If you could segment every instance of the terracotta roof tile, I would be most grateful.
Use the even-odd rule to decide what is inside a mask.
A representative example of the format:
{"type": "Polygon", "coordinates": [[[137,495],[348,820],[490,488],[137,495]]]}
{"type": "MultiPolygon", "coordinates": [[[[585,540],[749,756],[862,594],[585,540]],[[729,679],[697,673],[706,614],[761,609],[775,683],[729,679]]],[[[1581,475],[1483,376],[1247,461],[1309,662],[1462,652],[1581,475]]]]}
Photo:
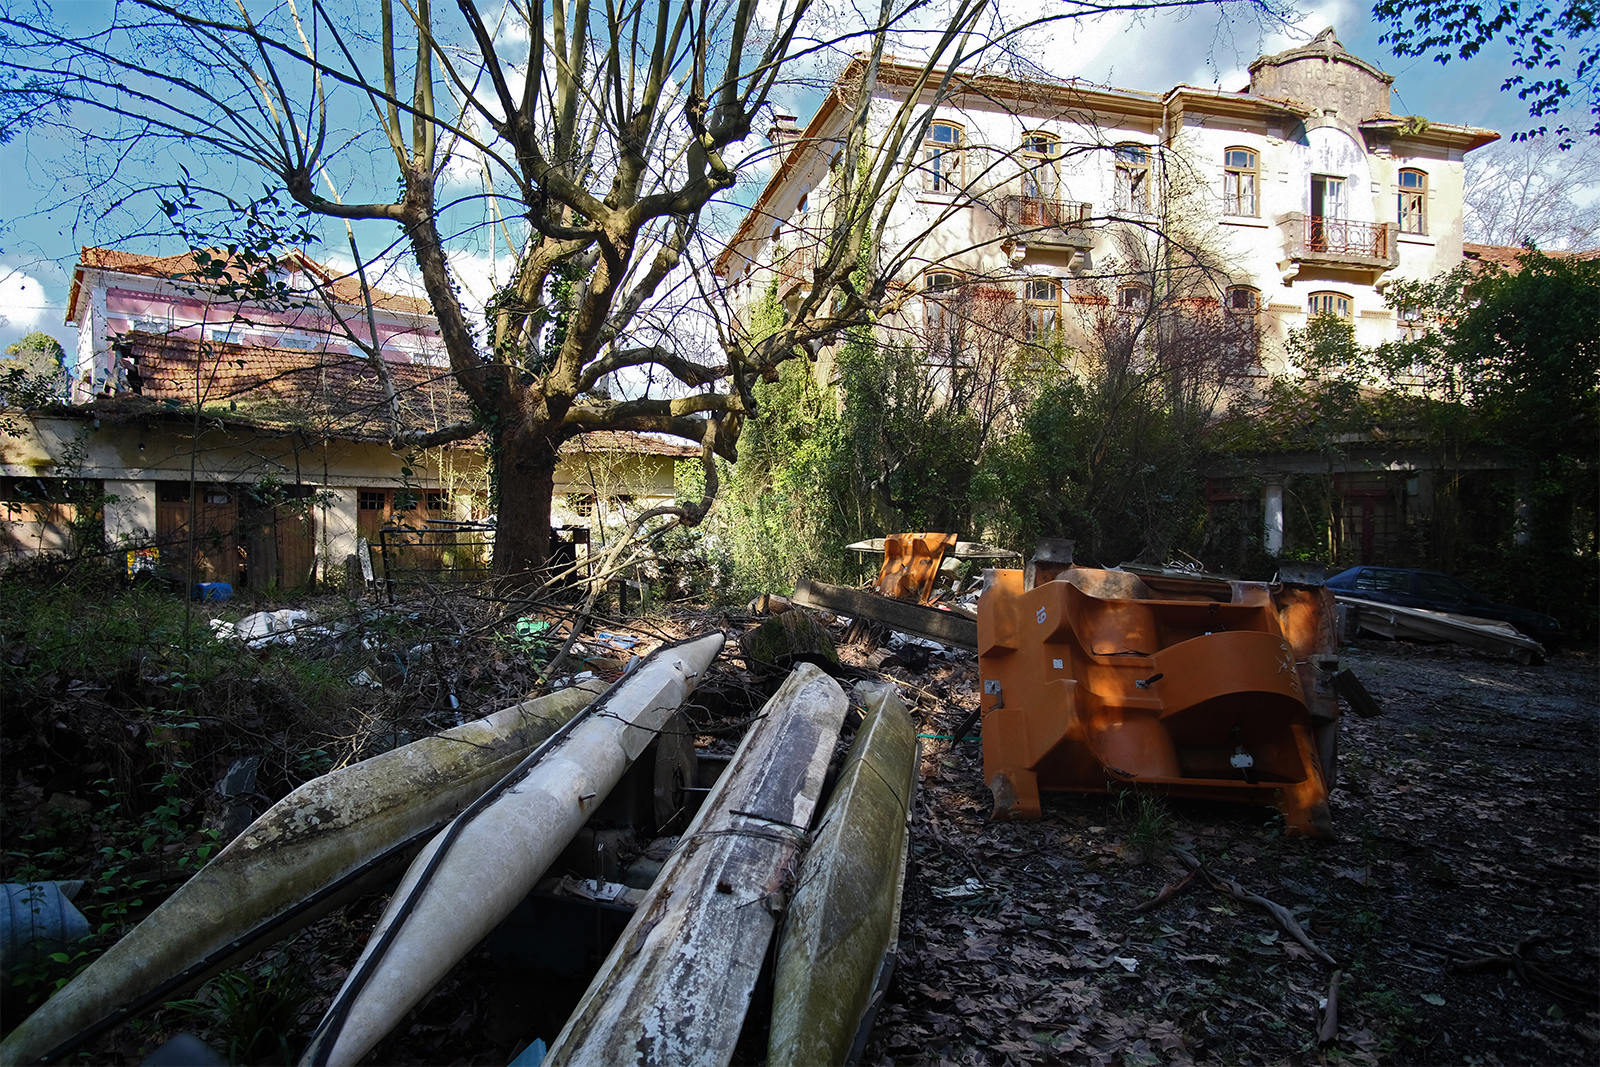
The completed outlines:
{"type": "MultiPolygon", "coordinates": [[[[175,278],[194,276],[198,269],[194,252],[171,256],[152,256],[95,247],[82,247],[77,271],[96,269],[150,277],[175,278]]],[[[339,275],[298,251],[292,251],[283,256],[285,261],[291,261],[328,288],[336,302],[356,307],[362,303],[359,277],[352,275],[339,275]]],[[[373,287],[374,305],[393,312],[431,316],[431,306],[427,300],[388,292],[373,287]]],[[[75,307],[79,285],[75,276],[68,314],[70,322],[75,307]]],[[[225,251],[213,250],[212,254],[219,259],[227,259],[225,251]]]]}
{"type": "MultiPolygon", "coordinates": [[[[383,391],[374,370],[343,350],[303,350],[200,341],[191,338],[134,331],[119,345],[119,353],[133,359],[143,398],[154,401],[177,400],[187,404],[199,399],[204,408],[223,404],[261,419],[303,425],[309,418],[330,433],[360,437],[387,438],[383,391]]],[[[448,367],[390,361],[387,365],[399,396],[403,426],[410,430],[427,430],[469,418],[469,408],[448,367]]]]}
{"type": "Polygon", "coordinates": [[[614,452],[666,456],[677,458],[698,458],[702,452],[700,448],[689,444],[628,431],[610,431],[600,430],[589,432],[564,443],[561,449],[562,454],[569,455],[584,452],[614,452]]]}
{"type": "MultiPolygon", "coordinates": [[[[1526,251],[1520,247],[1491,245],[1463,242],[1463,260],[1480,267],[1493,264],[1513,272],[1520,269],[1520,256],[1526,251]]],[[[1541,249],[1541,254],[1553,258],[1573,257],[1584,260],[1600,258],[1600,250],[1592,250],[1575,252],[1541,249]]]]}
{"type": "MultiPolygon", "coordinates": [[[[389,439],[382,388],[371,366],[340,349],[313,351],[199,341],[192,338],[135,331],[126,336],[118,352],[133,359],[144,401],[158,404],[169,399],[192,405],[198,393],[203,408],[223,408],[249,422],[304,427],[308,421],[328,435],[373,440],[389,439]]],[[[404,429],[428,431],[469,419],[470,409],[448,367],[390,361],[387,365],[399,397],[404,429]]],[[[699,447],[651,435],[622,431],[592,431],[563,443],[561,454],[620,453],[686,458],[699,457],[699,447]]]]}

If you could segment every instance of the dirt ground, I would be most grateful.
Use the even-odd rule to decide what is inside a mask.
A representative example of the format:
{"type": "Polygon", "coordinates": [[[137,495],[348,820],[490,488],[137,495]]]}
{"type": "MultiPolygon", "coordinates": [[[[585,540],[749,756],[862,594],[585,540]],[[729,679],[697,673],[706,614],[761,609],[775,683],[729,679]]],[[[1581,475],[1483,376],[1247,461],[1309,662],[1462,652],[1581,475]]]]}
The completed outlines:
{"type": "MultiPolygon", "coordinates": [[[[866,1058],[873,1063],[1236,1063],[1571,1064],[1600,1062],[1597,966],[1600,962],[1600,836],[1596,722],[1600,696],[1594,656],[1562,655],[1530,668],[1455,648],[1363,640],[1341,653],[1386,709],[1382,718],[1343,718],[1339,783],[1331,798],[1337,842],[1285,838],[1275,814],[1261,808],[1178,801],[1153,808],[1130,797],[1050,794],[1038,822],[991,823],[978,743],[928,740],[901,931],[897,981],[881,1010],[866,1058]],[[1143,914],[1134,910],[1187,873],[1166,845],[1184,848],[1217,875],[1289,909],[1331,966],[1286,936],[1263,909],[1197,885],[1143,914]],[[1331,1041],[1317,1040],[1334,972],[1338,971],[1337,1032],[1331,1041]]],[[[928,691],[926,733],[944,733],[976,701],[975,663],[965,659],[915,678],[928,691]]]]}
{"type": "MultiPolygon", "coordinates": [[[[1600,1063],[1600,840],[1597,719],[1600,697],[1595,655],[1562,654],[1531,668],[1451,647],[1364,640],[1340,652],[1386,709],[1379,719],[1343,719],[1339,785],[1331,797],[1337,842],[1285,838],[1280,817],[1266,807],[1050,793],[1038,822],[991,823],[978,742],[947,739],[978,702],[977,664],[971,653],[936,655],[918,669],[891,666],[926,737],[895,977],[866,1051],[865,1063],[1261,1064],[1266,1063],[1600,1063]],[[1329,964],[1285,934],[1263,909],[1195,882],[1171,898],[1138,912],[1187,873],[1173,848],[1201,860],[1212,874],[1288,909],[1329,964]],[[1335,971],[1339,975],[1331,1040],[1318,1040],[1335,971]]],[[[381,894],[359,900],[242,967],[232,994],[214,991],[106,1034],[75,1056],[74,1063],[134,1063],[179,1029],[198,1031],[217,1044],[223,1015],[277,1038],[253,1062],[281,1062],[296,1051],[337,990],[385,904],[381,894]]],[[[587,980],[502,969],[482,952],[468,957],[368,1058],[367,1063],[507,1063],[535,1032],[554,1036],[587,980]]],[[[775,685],[726,658],[701,686],[688,710],[710,751],[726,751],[775,685]]],[[[478,671],[496,694],[524,669],[508,645],[444,663],[461,693],[478,671]]],[[[751,617],[682,612],[631,627],[642,639],[637,649],[717,625],[737,633],[751,617]]],[[[840,647],[850,673],[869,677],[866,646],[840,647]]],[[[750,1042],[735,1062],[759,1062],[761,1043],[750,1042]]]]}

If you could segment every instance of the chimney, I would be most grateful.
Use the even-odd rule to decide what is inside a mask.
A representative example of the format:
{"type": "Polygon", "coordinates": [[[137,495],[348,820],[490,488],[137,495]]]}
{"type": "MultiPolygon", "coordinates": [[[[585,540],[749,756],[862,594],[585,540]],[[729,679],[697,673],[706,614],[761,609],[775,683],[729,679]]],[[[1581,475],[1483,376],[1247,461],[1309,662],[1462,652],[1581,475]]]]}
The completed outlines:
{"type": "Polygon", "coordinates": [[[787,148],[800,139],[801,132],[796,116],[777,112],[774,116],[774,122],[767,132],[768,140],[778,152],[780,161],[787,153],[787,148]]]}

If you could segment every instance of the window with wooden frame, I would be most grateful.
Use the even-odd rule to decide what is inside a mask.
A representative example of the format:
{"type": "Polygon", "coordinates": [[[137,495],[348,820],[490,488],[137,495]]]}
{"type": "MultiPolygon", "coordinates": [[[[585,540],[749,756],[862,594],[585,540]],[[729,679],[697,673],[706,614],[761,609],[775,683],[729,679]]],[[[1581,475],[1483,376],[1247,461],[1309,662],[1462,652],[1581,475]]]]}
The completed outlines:
{"type": "Polygon", "coordinates": [[[1118,307],[1126,311],[1135,312],[1144,312],[1149,310],[1151,301],[1151,292],[1148,287],[1138,284],[1125,284],[1118,287],[1118,307]]]}
{"type": "Polygon", "coordinates": [[[1228,288],[1224,295],[1224,308],[1228,313],[1238,315],[1257,315],[1261,308],[1261,295],[1258,289],[1247,286],[1234,286],[1228,288]]]}
{"type": "Polygon", "coordinates": [[[1150,150],[1146,146],[1135,144],[1122,144],[1115,147],[1114,203],[1117,210],[1141,213],[1149,211],[1150,150]]]}
{"type": "Polygon", "coordinates": [[[1425,172],[1415,169],[1404,169],[1399,172],[1397,216],[1400,233],[1426,235],[1426,210],[1427,176],[1425,172]]]}
{"type": "Polygon", "coordinates": [[[1311,293],[1308,299],[1308,315],[1331,315],[1342,318],[1348,319],[1353,317],[1353,307],[1351,297],[1336,292],[1325,291],[1311,293]]]}
{"type": "Polygon", "coordinates": [[[1416,305],[1401,305],[1396,308],[1397,329],[1401,339],[1405,341],[1417,340],[1429,327],[1429,321],[1425,312],[1416,305]]]}
{"type": "Polygon", "coordinates": [[[947,351],[956,346],[959,324],[954,304],[959,291],[960,278],[956,273],[946,270],[935,270],[923,274],[923,306],[925,339],[930,351],[947,351]]]}
{"type": "Polygon", "coordinates": [[[959,125],[948,121],[936,121],[931,124],[925,139],[923,158],[927,191],[938,193],[958,193],[964,186],[963,162],[962,158],[963,130],[959,125]]]}
{"type": "Polygon", "coordinates": [[[1224,215],[1255,217],[1259,215],[1259,202],[1258,198],[1259,156],[1254,150],[1242,147],[1231,147],[1225,150],[1224,193],[1224,215]]]}
{"type": "Polygon", "coordinates": [[[1060,316],[1061,286],[1055,278],[1027,278],[1023,284],[1023,298],[1025,311],[1024,334],[1026,342],[1037,345],[1048,344],[1054,336],[1059,326],[1060,316]]]}
{"type": "Polygon", "coordinates": [[[1020,148],[1021,180],[1022,195],[1027,198],[1052,202],[1057,198],[1060,184],[1058,170],[1059,140],[1052,134],[1044,132],[1032,132],[1024,135],[1020,148]]]}

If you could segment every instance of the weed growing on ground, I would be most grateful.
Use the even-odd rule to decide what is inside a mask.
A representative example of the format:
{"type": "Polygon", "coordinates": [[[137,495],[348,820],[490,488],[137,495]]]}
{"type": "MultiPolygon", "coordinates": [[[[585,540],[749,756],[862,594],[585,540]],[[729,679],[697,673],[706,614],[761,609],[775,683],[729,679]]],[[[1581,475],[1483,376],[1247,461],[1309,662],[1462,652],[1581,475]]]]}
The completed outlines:
{"type": "Polygon", "coordinates": [[[1124,833],[1130,858],[1139,863],[1154,862],[1167,852],[1174,840],[1175,822],[1165,800],[1150,793],[1125,790],[1115,793],[1114,808],[1118,822],[1124,833]]]}
{"type": "Polygon", "coordinates": [[[306,963],[286,946],[253,973],[245,969],[230,970],[207,982],[194,997],[166,1005],[201,1032],[197,1036],[223,1049],[230,1064],[293,1064],[295,1051],[290,1046],[290,1035],[301,1033],[300,1015],[313,994],[306,963]]]}

